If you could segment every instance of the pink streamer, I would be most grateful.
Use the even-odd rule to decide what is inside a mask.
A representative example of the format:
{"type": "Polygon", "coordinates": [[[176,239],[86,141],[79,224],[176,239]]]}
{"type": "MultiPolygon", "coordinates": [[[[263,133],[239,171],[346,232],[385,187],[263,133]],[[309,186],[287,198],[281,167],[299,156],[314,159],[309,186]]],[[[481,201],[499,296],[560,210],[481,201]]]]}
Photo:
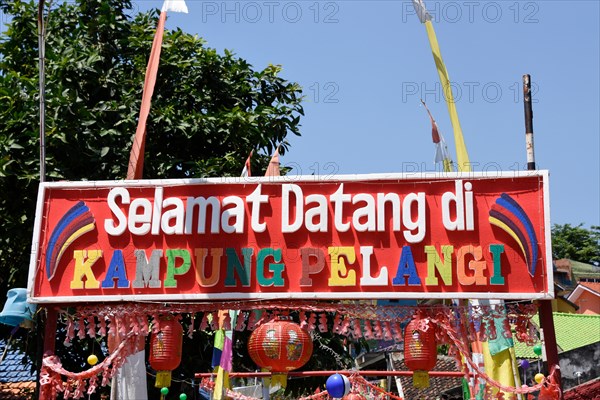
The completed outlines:
{"type": "Polygon", "coordinates": [[[374,337],[371,324],[369,320],[365,320],[364,323],[364,335],[365,339],[370,340],[374,338],[374,337]]]}
{"type": "Polygon", "coordinates": [[[208,327],[208,313],[205,313],[202,318],[201,323],[199,328],[201,331],[205,331],[208,327]]]}
{"type": "Polygon", "coordinates": [[[374,330],[374,335],[376,339],[381,339],[383,338],[383,334],[381,325],[380,321],[375,321],[373,328],[374,330]]]}
{"type": "Polygon", "coordinates": [[[87,333],[90,338],[95,338],[96,336],[96,328],[95,317],[93,316],[88,316],[87,319],[88,324],[87,333]]]}
{"type": "Polygon", "coordinates": [[[328,331],[327,322],[327,316],[325,313],[321,313],[319,317],[319,331],[323,333],[328,331]]]}
{"type": "Polygon", "coordinates": [[[231,330],[231,317],[228,311],[225,315],[223,323],[223,329],[227,331],[231,330]]]}
{"type": "Polygon", "coordinates": [[[383,331],[384,336],[384,340],[389,341],[393,340],[392,331],[391,325],[389,321],[385,321],[384,324],[383,331]]]}
{"type": "Polygon", "coordinates": [[[219,329],[218,322],[219,324],[219,319],[218,314],[217,312],[213,312],[212,314],[211,312],[212,318],[210,321],[210,326],[213,331],[215,331],[219,329]]]}
{"type": "Polygon", "coordinates": [[[342,321],[342,317],[340,313],[336,313],[334,317],[333,324],[333,332],[340,335],[342,326],[341,325],[342,321]]]}
{"type": "Polygon", "coordinates": [[[78,321],[78,336],[80,339],[84,339],[86,335],[85,324],[83,317],[80,317],[78,321]]]}
{"type": "Polygon", "coordinates": [[[250,311],[247,328],[249,331],[253,331],[256,327],[256,312],[254,311],[250,311]]]}
{"type": "Polygon", "coordinates": [[[66,337],[64,343],[67,344],[69,343],[74,339],[75,335],[75,325],[73,319],[69,317],[68,319],[66,337]]]}
{"type": "Polygon", "coordinates": [[[346,336],[349,334],[350,320],[349,318],[344,318],[341,329],[341,334],[346,336]]]}
{"type": "Polygon", "coordinates": [[[315,329],[316,325],[317,318],[315,313],[311,313],[309,318],[308,321],[308,331],[312,331],[315,329]]]}
{"type": "Polygon", "coordinates": [[[107,330],[106,319],[101,317],[99,319],[99,332],[101,337],[105,337],[107,334],[107,330]]]}
{"type": "Polygon", "coordinates": [[[359,319],[355,319],[353,322],[353,327],[354,327],[353,331],[353,335],[355,339],[361,338],[363,336],[359,319]]]}
{"type": "Polygon", "coordinates": [[[247,313],[243,312],[239,312],[238,317],[237,315],[235,330],[238,331],[243,331],[246,327],[246,323],[247,313]]]}
{"type": "Polygon", "coordinates": [[[308,325],[306,313],[305,311],[300,311],[299,317],[300,327],[302,329],[306,331],[308,330],[308,325]]]}

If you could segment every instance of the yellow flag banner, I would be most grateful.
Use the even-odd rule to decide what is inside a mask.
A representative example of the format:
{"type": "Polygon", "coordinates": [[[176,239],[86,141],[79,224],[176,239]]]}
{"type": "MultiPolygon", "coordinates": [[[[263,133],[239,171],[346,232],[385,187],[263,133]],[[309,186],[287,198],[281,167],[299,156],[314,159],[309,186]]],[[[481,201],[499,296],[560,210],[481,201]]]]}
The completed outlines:
{"type": "MultiPolygon", "coordinates": [[[[520,387],[521,385],[518,374],[515,374],[513,368],[513,360],[515,359],[514,346],[492,355],[490,352],[489,343],[484,341],[482,344],[485,367],[486,374],[491,378],[499,382],[505,386],[520,387]]],[[[507,392],[504,396],[508,396],[507,392]]]]}
{"type": "MultiPolygon", "coordinates": [[[[514,343],[512,338],[503,337],[501,333],[497,333],[496,338],[488,340],[483,342],[478,340],[472,344],[474,352],[480,353],[483,359],[485,374],[494,380],[505,386],[517,387],[521,387],[514,349],[514,343]]],[[[503,300],[470,300],[470,304],[477,306],[483,305],[490,306],[504,306],[503,300]]],[[[502,326],[507,316],[503,313],[502,317],[494,318],[496,326],[502,326]]],[[[485,395],[482,390],[476,393],[476,400],[483,400],[485,395]]],[[[498,392],[497,388],[493,388],[494,394],[498,392]]],[[[510,393],[505,393],[506,397],[510,393]]]]}
{"type": "Polygon", "coordinates": [[[213,393],[213,400],[220,400],[228,398],[224,393],[225,389],[230,387],[229,380],[229,373],[221,367],[219,366],[214,369],[217,374],[215,381],[215,385],[213,393]]]}
{"type": "Polygon", "coordinates": [[[438,73],[452,124],[453,128],[457,159],[458,170],[462,172],[466,172],[470,171],[470,163],[459,120],[457,111],[450,84],[449,76],[442,58],[441,53],[435,32],[431,21],[426,19],[425,24],[429,41],[438,73]]]}
{"type": "MultiPolygon", "coordinates": [[[[471,166],[462,131],[451,87],[449,75],[445,66],[430,15],[427,11],[423,0],[413,0],[413,4],[421,23],[425,24],[430,45],[442,87],[454,133],[458,171],[463,172],[471,172],[471,166]]],[[[496,343],[492,343],[494,355],[490,353],[490,343],[477,341],[473,346],[474,359],[482,353],[486,374],[497,381],[509,386],[520,385],[516,368],[516,361],[512,344],[510,348],[498,349],[496,343]]],[[[470,300],[470,304],[479,304],[478,300],[470,300]]],[[[444,164],[445,170],[449,169],[451,165],[444,164]]],[[[480,398],[481,392],[475,397],[480,398]]],[[[503,304],[503,300],[497,303],[503,304]]]]}

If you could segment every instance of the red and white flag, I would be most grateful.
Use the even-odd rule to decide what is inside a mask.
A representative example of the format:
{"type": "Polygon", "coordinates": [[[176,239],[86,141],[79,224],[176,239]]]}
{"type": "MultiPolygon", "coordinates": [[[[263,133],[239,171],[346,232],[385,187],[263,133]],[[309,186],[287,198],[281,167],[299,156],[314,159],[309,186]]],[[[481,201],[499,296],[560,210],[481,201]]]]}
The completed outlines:
{"type": "Polygon", "coordinates": [[[427,112],[430,118],[432,126],[432,140],[435,145],[436,151],[434,161],[436,163],[443,162],[444,166],[444,171],[449,172],[453,170],[452,163],[453,163],[451,158],[445,141],[442,134],[439,131],[437,124],[430,111],[423,100],[421,101],[427,112]]]}
{"type": "Polygon", "coordinates": [[[241,177],[250,177],[251,175],[251,158],[253,154],[253,150],[252,150],[249,155],[246,161],[245,162],[244,167],[241,174],[241,177]]]}
{"type": "Polygon", "coordinates": [[[272,157],[265,173],[265,177],[280,176],[280,170],[279,151],[279,147],[278,145],[272,157]]]}
{"type": "Polygon", "coordinates": [[[127,179],[141,179],[143,174],[144,154],[146,131],[146,125],[150,109],[152,97],[156,80],[163,38],[166,15],[168,11],[179,12],[188,12],[186,4],[184,0],[165,0],[161,12],[157,26],[149,59],[146,72],[141,105],[136,132],[132,146],[127,174],[127,179]]]}

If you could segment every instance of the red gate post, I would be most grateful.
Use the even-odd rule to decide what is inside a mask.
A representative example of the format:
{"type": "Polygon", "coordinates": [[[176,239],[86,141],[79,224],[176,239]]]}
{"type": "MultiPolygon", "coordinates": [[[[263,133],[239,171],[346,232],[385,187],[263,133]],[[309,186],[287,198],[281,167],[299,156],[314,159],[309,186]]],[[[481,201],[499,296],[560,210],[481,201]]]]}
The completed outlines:
{"type": "Polygon", "coordinates": [[[552,304],[552,300],[542,300],[539,307],[540,327],[542,328],[543,332],[544,343],[547,361],[547,369],[546,374],[550,374],[553,370],[556,382],[560,389],[560,400],[563,400],[562,389],[561,374],[560,372],[558,354],[558,348],[556,340],[555,329],[553,319],[552,304]]]}
{"type": "MultiPolygon", "coordinates": [[[[49,354],[55,354],[55,348],[56,334],[58,313],[54,307],[50,306],[51,307],[46,308],[46,319],[44,328],[43,357],[49,354]]],[[[41,387],[39,400],[55,400],[56,397],[52,395],[53,390],[44,390],[41,387]]]]}

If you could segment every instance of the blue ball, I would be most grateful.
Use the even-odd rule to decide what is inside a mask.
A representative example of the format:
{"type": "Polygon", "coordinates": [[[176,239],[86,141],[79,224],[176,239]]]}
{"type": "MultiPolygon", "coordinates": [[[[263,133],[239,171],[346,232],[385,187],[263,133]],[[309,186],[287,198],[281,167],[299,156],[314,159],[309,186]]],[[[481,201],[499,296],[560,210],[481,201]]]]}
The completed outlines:
{"type": "Polygon", "coordinates": [[[351,386],[349,379],[345,376],[340,374],[334,374],[329,377],[326,382],[326,388],[329,394],[330,395],[335,398],[342,398],[350,392],[351,386]]]}

